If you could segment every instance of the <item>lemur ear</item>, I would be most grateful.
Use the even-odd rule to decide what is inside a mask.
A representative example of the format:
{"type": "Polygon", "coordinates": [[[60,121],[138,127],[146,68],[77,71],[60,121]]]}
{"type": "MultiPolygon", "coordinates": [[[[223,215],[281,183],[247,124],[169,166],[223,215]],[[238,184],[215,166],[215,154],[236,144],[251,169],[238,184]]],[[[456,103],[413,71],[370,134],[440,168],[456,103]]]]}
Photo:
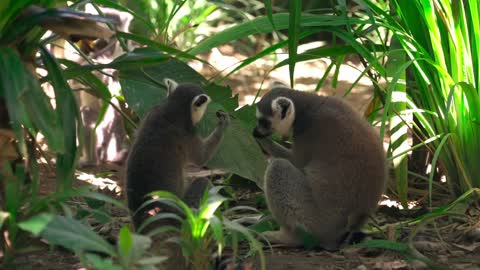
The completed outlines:
{"type": "Polygon", "coordinates": [[[280,114],[280,119],[285,119],[288,115],[288,117],[291,116],[294,111],[293,102],[289,99],[284,97],[280,97],[272,101],[272,111],[276,114],[280,114]]]}
{"type": "Polygon", "coordinates": [[[164,81],[165,87],[166,85],[167,93],[167,97],[171,95],[176,89],[178,87],[178,83],[175,81],[169,78],[165,78],[164,81]]]}

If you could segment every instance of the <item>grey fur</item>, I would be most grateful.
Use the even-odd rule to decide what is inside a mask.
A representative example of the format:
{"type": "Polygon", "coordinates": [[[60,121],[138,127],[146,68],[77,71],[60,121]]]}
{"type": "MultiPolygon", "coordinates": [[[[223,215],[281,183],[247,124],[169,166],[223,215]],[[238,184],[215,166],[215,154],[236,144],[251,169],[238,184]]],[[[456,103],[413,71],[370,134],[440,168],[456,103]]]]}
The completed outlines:
{"type": "MultiPolygon", "coordinates": [[[[166,103],[153,108],[143,121],[136,135],[135,141],[129,153],[126,172],[126,191],[129,207],[132,212],[136,211],[145,200],[144,196],[152,191],[163,190],[171,192],[182,198],[190,199],[195,197],[199,198],[199,194],[193,194],[191,188],[185,193],[184,183],[185,175],[184,171],[186,163],[192,163],[200,166],[205,164],[216,153],[224,135],[224,131],[230,123],[229,115],[221,111],[216,113],[219,119],[218,125],[207,138],[200,138],[192,121],[192,102],[196,96],[205,95],[201,88],[192,84],[182,84],[178,85],[169,81],[167,85],[169,95],[166,103]]],[[[134,223],[137,228],[146,217],[146,212],[149,208],[144,211],[139,211],[133,218],[134,223]]],[[[197,191],[201,194],[206,187],[204,182],[195,184],[203,190],[197,191]]]]}
{"type": "MultiPolygon", "coordinates": [[[[279,97],[286,97],[293,102],[295,109],[295,116],[292,127],[292,148],[288,149],[266,138],[259,138],[258,141],[262,148],[273,157],[269,164],[265,174],[265,192],[269,208],[281,227],[280,231],[264,233],[271,242],[278,242],[288,245],[297,246],[302,244],[300,231],[305,230],[313,235],[321,247],[328,249],[337,249],[350,234],[359,230],[376,207],[385,187],[387,178],[386,159],[381,140],[375,129],[340,98],[318,96],[314,94],[296,91],[286,88],[275,88],[265,95],[257,105],[260,118],[273,120],[272,102],[279,97]]],[[[254,133],[258,137],[271,135],[267,125],[259,121],[254,133]]]]}

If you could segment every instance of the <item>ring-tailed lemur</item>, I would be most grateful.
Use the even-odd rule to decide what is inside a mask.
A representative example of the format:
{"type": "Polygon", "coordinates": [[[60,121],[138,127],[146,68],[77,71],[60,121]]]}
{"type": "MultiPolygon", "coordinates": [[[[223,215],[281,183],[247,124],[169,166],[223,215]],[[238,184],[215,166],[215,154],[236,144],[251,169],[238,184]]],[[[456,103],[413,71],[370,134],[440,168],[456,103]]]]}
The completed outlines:
{"type": "MultiPolygon", "coordinates": [[[[184,189],[185,167],[188,163],[203,165],[216,153],[221,142],[225,131],[230,122],[228,114],[220,111],[216,113],[219,120],[218,125],[207,138],[200,137],[196,130],[195,126],[202,118],[211,99],[204,92],[201,87],[191,84],[179,84],[167,78],[165,82],[168,92],[167,103],[153,108],[143,121],[137,132],[135,140],[128,156],[126,175],[126,189],[128,204],[131,211],[136,211],[146,200],[145,195],[155,190],[165,190],[173,193],[181,198],[193,200],[198,200],[206,187],[207,181],[194,183],[186,190],[184,189]]],[[[151,209],[147,208],[136,213],[133,218],[134,223],[137,228],[146,217],[151,209]]],[[[199,203],[193,201],[189,204],[199,203]]]]}
{"type": "Polygon", "coordinates": [[[273,156],[266,170],[264,187],[269,208],[281,227],[279,231],[265,233],[266,238],[272,242],[295,246],[302,245],[302,233],[307,232],[314,236],[319,246],[328,249],[337,249],[345,239],[358,230],[366,221],[369,215],[375,210],[385,186],[387,177],[386,159],[382,143],[375,129],[340,98],[319,96],[312,93],[301,92],[286,88],[274,88],[257,103],[257,125],[254,131],[254,135],[263,149],[273,156]],[[288,149],[266,138],[274,132],[292,139],[292,148],[288,149]]]}

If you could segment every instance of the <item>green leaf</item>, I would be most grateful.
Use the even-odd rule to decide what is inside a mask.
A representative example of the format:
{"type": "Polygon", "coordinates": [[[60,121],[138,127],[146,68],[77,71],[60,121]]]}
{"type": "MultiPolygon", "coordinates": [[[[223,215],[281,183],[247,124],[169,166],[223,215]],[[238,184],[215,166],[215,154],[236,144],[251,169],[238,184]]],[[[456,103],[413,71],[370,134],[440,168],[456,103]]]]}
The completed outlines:
{"type": "Polygon", "coordinates": [[[146,48],[138,48],[132,51],[122,55],[118,57],[113,61],[109,64],[102,65],[101,68],[109,68],[125,70],[137,70],[140,68],[147,67],[150,65],[155,65],[162,62],[169,60],[171,56],[169,56],[160,50],[153,47],[146,48]]]}
{"type": "MultiPolygon", "coordinates": [[[[112,96],[107,86],[100,80],[98,76],[95,75],[89,71],[82,72],[74,73],[69,72],[65,72],[64,75],[66,79],[73,79],[86,86],[91,88],[94,91],[89,93],[105,101],[110,101],[112,96]]],[[[81,65],[75,62],[64,59],[59,59],[58,61],[69,69],[81,69],[81,65]]]]}
{"type": "Polygon", "coordinates": [[[273,9],[272,0],[266,0],[265,3],[265,9],[267,17],[271,24],[273,29],[275,29],[275,24],[273,18],[273,9]]]}
{"type": "Polygon", "coordinates": [[[103,270],[122,270],[122,268],[114,264],[111,258],[103,258],[96,254],[91,253],[87,253],[85,256],[88,261],[94,266],[94,269],[103,270]]]}
{"type": "Polygon", "coordinates": [[[172,193],[167,191],[155,191],[146,195],[146,197],[158,197],[158,199],[152,199],[145,202],[139,207],[137,211],[141,210],[147,205],[157,201],[168,205],[173,207],[178,210],[186,216],[186,219],[189,224],[195,224],[195,218],[193,213],[189,206],[179,198],[179,197],[172,193]]]}
{"type": "Polygon", "coordinates": [[[111,217],[106,211],[98,209],[92,209],[91,212],[92,217],[98,222],[101,224],[105,224],[109,222],[111,219],[111,217]]]}
{"type": "Polygon", "coordinates": [[[28,231],[35,235],[39,235],[48,225],[55,217],[54,215],[46,213],[44,213],[33,217],[25,221],[18,223],[18,226],[22,229],[26,231],[28,231]]]}
{"type": "Polygon", "coordinates": [[[116,256],[115,249],[100,236],[87,226],[74,219],[61,216],[54,216],[45,228],[40,232],[40,236],[48,240],[50,244],[59,245],[64,247],[73,251],[91,251],[100,252],[108,255],[114,257],[116,256]]]}
{"type": "Polygon", "coordinates": [[[209,63],[204,60],[196,57],[195,56],[177,49],[151,40],[151,39],[147,38],[143,36],[133,34],[124,32],[117,32],[117,36],[120,37],[128,39],[150,47],[159,49],[159,50],[169,54],[173,56],[176,56],[180,58],[190,59],[199,61],[203,63],[208,64],[209,63]]]}
{"type": "Polygon", "coordinates": [[[239,106],[238,101],[238,95],[232,97],[232,91],[230,87],[226,86],[222,86],[215,84],[209,84],[204,87],[204,90],[214,102],[219,104],[223,106],[224,109],[228,112],[232,112],[239,106]]]}
{"type": "MultiPolygon", "coordinates": [[[[253,181],[261,188],[263,187],[263,177],[266,166],[266,161],[260,148],[254,139],[251,130],[246,130],[242,121],[232,118],[230,126],[226,129],[224,138],[217,153],[206,165],[212,168],[226,169],[231,172],[253,181]]],[[[221,106],[212,102],[208,108],[202,121],[197,125],[202,135],[206,137],[218,121],[215,115],[216,111],[221,110],[221,106]]]]}
{"type": "Polygon", "coordinates": [[[143,266],[152,265],[156,265],[161,263],[167,260],[169,258],[166,256],[153,256],[155,257],[143,258],[138,260],[137,263],[140,265],[145,265],[143,266]]]}
{"type": "Polygon", "coordinates": [[[6,103],[13,129],[19,139],[24,136],[20,131],[21,126],[31,129],[37,127],[46,138],[50,149],[59,152],[63,152],[65,148],[61,134],[61,128],[57,120],[49,99],[40,87],[35,79],[24,67],[19,56],[11,48],[2,48],[0,51],[0,91],[5,97],[6,103]]]}
{"type": "Polygon", "coordinates": [[[222,196],[218,195],[212,195],[214,196],[209,196],[207,202],[201,205],[199,211],[199,217],[203,219],[211,219],[217,209],[221,206],[223,202],[227,200],[227,199],[222,196]]]}
{"type": "Polygon", "coordinates": [[[101,193],[91,191],[84,189],[86,190],[75,190],[72,196],[77,196],[84,197],[111,204],[119,208],[127,210],[128,209],[124,204],[123,202],[119,201],[101,193]]]}
{"type": "Polygon", "coordinates": [[[28,5],[33,2],[35,1],[33,0],[17,0],[19,1],[11,0],[6,0],[4,1],[0,1],[0,14],[3,14],[0,18],[0,38],[3,38],[4,33],[6,32],[4,28],[5,28],[11,24],[13,20],[12,18],[15,18],[17,14],[21,11],[22,8],[28,5]]]}
{"type": "Polygon", "coordinates": [[[77,126],[80,127],[79,118],[80,113],[71,89],[64,77],[59,65],[55,59],[46,48],[41,47],[41,54],[43,62],[49,74],[54,91],[57,106],[56,109],[56,117],[59,123],[61,123],[63,133],[65,152],[57,154],[57,189],[60,190],[70,189],[72,186],[73,177],[78,153],[77,152],[77,126]]]}
{"type": "Polygon", "coordinates": [[[290,85],[293,89],[294,85],[294,71],[296,62],[298,41],[299,41],[300,27],[300,22],[302,2],[301,0],[290,0],[290,6],[289,10],[290,14],[289,19],[289,25],[288,30],[289,36],[288,40],[289,44],[288,50],[289,54],[289,65],[290,85]]]}
{"type": "Polygon", "coordinates": [[[219,246],[219,250],[222,246],[226,245],[224,243],[224,235],[223,231],[224,229],[223,224],[220,219],[216,216],[212,216],[209,220],[210,224],[210,227],[212,231],[218,246],[219,246]]]}
{"type": "Polygon", "coordinates": [[[149,237],[143,235],[132,233],[133,244],[131,252],[131,260],[132,262],[136,262],[140,260],[144,255],[146,251],[151,247],[152,241],[149,237]]]}
{"type": "MultiPolygon", "coordinates": [[[[289,13],[277,13],[272,15],[272,18],[276,29],[272,28],[272,24],[268,18],[264,16],[255,18],[253,20],[235,25],[223,31],[209,37],[203,40],[193,48],[188,52],[193,55],[196,55],[207,52],[217,46],[255,34],[269,33],[275,30],[278,30],[287,29],[289,25],[289,13]]],[[[348,22],[345,18],[339,18],[333,15],[322,15],[302,14],[299,18],[299,25],[302,27],[331,27],[345,25],[348,23],[353,24],[372,23],[366,20],[352,18],[348,18],[348,22]]],[[[324,29],[318,28],[318,32],[326,30],[324,29]]]]}
{"type": "Polygon", "coordinates": [[[144,221],[143,221],[141,225],[137,230],[139,232],[143,232],[144,229],[148,227],[148,225],[149,225],[157,221],[167,219],[175,220],[179,221],[180,224],[183,220],[179,215],[172,213],[167,213],[169,212],[165,213],[159,213],[155,215],[149,217],[144,221]]]}
{"type": "MultiPolygon", "coordinates": [[[[270,54],[274,53],[277,49],[282,48],[288,45],[288,40],[284,41],[282,41],[266,48],[260,52],[257,53],[253,56],[249,58],[242,60],[242,63],[236,67],[227,74],[217,81],[217,83],[221,83],[227,79],[228,77],[244,67],[270,54]]],[[[315,33],[314,31],[307,31],[301,33],[299,39],[309,36],[315,33]]],[[[305,60],[299,60],[297,56],[296,62],[303,61],[305,60]]],[[[281,61],[284,62],[286,61],[281,61]]],[[[276,65],[275,68],[277,67],[276,65]]]]}
{"type": "Polygon", "coordinates": [[[120,230],[118,240],[118,251],[121,259],[124,263],[125,268],[126,267],[130,266],[130,265],[132,261],[131,254],[130,254],[133,248],[133,239],[132,235],[127,226],[123,226],[120,230]]]}
{"type": "Polygon", "coordinates": [[[148,20],[144,18],[130,9],[126,7],[126,5],[117,4],[117,3],[112,1],[106,0],[94,0],[91,2],[107,7],[113,8],[117,10],[129,13],[136,19],[140,21],[146,26],[148,27],[151,32],[155,33],[156,29],[154,25],[148,20]]]}
{"type": "Polygon", "coordinates": [[[226,218],[223,218],[223,222],[226,229],[233,232],[238,232],[245,237],[248,241],[250,245],[253,250],[258,252],[260,259],[261,270],[262,269],[266,269],[265,264],[265,258],[263,253],[262,246],[255,238],[252,234],[252,233],[249,229],[245,227],[240,224],[231,221],[226,218]]]}
{"type": "MultiPolygon", "coordinates": [[[[300,54],[298,54],[295,60],[297,63],[299,62],[317,59],[327,57],[332,57],[345,55],[354,54],[356,51],[352,46],[348,45],[336,45],[334,46],[324,46],[316,48],[310,49],[300,54]]],[[[290,63],[291,60],[288,58],[275,65],[274,69],[284,66],[290,63]]]]}
{"type": "Polygon", "coordinates": [[[398,49],[401,47],[397,39],[393,39],[391,42],[391,51],[390,51],[386,67],[387,74],[391,84],[395,84],[388,90],[393,91],[392,100],[392,109],[387,112],[390,116],[389,122],[391,135],[391,139],[390,146],[392,150],[390,155],[398,157],[392,160],[394,168],[396,186],[396,190],[399,195],[400,201],[404,209],[408,209],[408,161],[406,153],[404,155],[396,156],[409,148],[408,141],[408,123],[405,122],[403,117],[399,114],[407,109],[406,76],[406,69],[397,69],[407,62],[405,52],[398,49]],[[395,76],[395,82],[391,81],[391,76],[395,76]]]}

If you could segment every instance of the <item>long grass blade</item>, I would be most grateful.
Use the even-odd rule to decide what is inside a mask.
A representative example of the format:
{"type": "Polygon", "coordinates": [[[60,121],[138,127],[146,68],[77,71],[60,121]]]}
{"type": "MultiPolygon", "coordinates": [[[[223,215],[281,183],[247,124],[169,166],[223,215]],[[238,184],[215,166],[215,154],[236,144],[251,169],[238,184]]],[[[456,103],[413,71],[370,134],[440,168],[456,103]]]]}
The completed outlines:
{"type": "Polygon", "coordinates": [[[77,150],[77,127],[80,128],[79,122],[80,114],[71,89],[65,79],[58,63],[46,48],[42,47],[41,50],[42,59],[49,74],[55,93],[57,107],[56,108],[57,119],[63,129],[63,133],[65,148],[65,152],[57,154],[57,189],[62,191],[72,188],[73,176],[78,155],[77,150]]]}
{"type": "Polygon", "coordinates": [[[299,40],[300,26],[300,21],[302,2],[301,0],[290,0],[290,6],[289,10],[290,14],[289,19],[289,25],[288,29],[289,37],[288,41],[289,45],[288,49],[289,55],[289,68],[290,86],[294,89],[294,77],[295,79],[294,73],[297,55],[297,49],[299,40]]]}

